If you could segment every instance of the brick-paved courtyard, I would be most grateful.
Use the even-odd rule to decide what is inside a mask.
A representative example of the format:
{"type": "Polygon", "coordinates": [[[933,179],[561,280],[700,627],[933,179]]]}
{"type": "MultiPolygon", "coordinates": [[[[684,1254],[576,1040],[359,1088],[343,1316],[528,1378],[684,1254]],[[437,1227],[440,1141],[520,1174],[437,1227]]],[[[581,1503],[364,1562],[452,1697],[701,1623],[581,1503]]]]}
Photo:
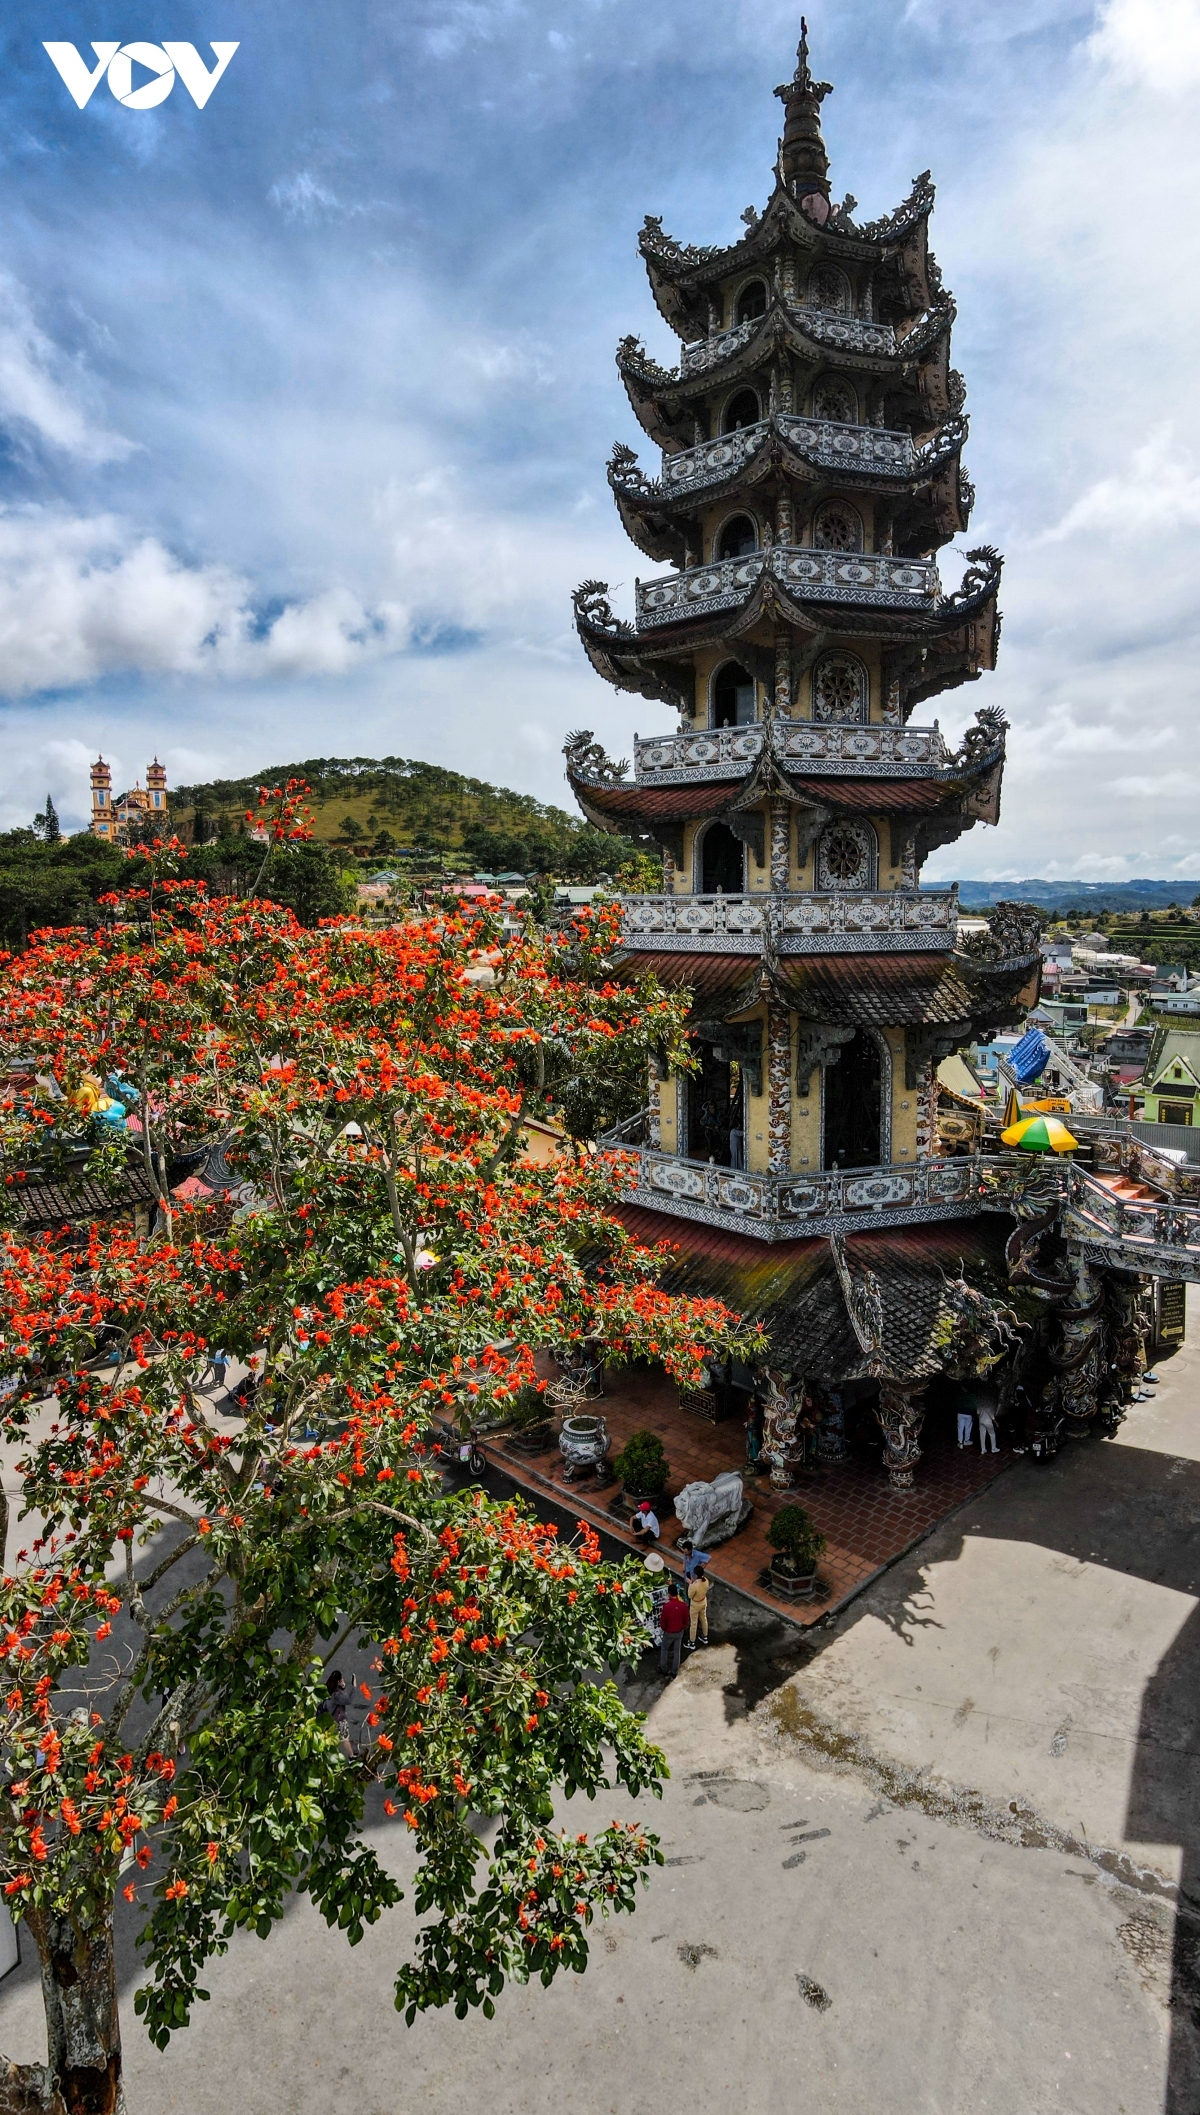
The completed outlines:
{"type": "MultiPolygon", "coordinates": [[[[974,1448],[959,1450],[942,1416],[928,1418],[914,1489],[905,1495],[892,1491],[878,1453],[803,1474],[795,1492],[774,1492],[765,1473],[745,1479],[754,1512],[739,1534],[713,1552],[713,1577],[800,1623],[811,1624],[840,1605],[955,1508],[986,1487],[1013,1458],[1007,1450],[983,1456],[974,1448]],[[773,1514],[786,1502],[801,1503],[828,1539],[819,1574],[818,1598],[811,1602],[782,1600],[762,1580],[771,1556],[766,1532],[773,1514]]],[[[713,1424],[681,1408],[674,1383],[658,1372],[635,1369],[608,1378],[604,1400],[593,1407],[606,1418],[613,1457],[633,1431],[650,1427],[662,1438],[670,1466],[669,1495],[695,1479],[707,1481],[727,1470],[745,1471],[743,1426],[735,1419],[713,1424]]],[[[567,1483],[556,1446],[531,1460],[500,1441],[486,1448],[494,1463],[535,1498],[553,1493],[556,1504],[588,1516],[620,1542],[635,1545],[622,1513],[613,1510],[619,1483],[597,1488],[589,1478],[567,1483]]],[[[681,1525],[669,1510],[662,1509],[662,1548],[670,1566],[681,1525]]]]}

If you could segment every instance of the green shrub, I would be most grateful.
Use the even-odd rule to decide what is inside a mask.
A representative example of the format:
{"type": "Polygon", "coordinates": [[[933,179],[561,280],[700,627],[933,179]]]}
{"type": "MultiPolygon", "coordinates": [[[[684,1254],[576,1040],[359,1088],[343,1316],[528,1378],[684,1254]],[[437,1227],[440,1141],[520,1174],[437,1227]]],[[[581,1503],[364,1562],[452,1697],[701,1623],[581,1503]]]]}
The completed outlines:
{"type": "Polygon", "coordinates": [[[767,1531],[768,1542],[781,1555],[793,1560],[800,1571],[813,1571],[826,1547],[826,1539],[802,1507],[795,1505],[784,1505],[772,1519],[767,1531]]]}
{"type": "Polygon", "coordinates": [[[615,1459],[614,1468],[625,1484],[635,1495],[652,1495],[663,1491],[668,1479],[669,1466],[661,1440],[651,1430],[641,1430],[633,1433],[615,1459]]]}
{"type": "Polygon", "coordinates": [[[507,1426],[517,1431],[527,1430],[550,1420],[551,1412],[543,1393],[531,1385],[521,1390],[506,1418],[507,1426]]]}

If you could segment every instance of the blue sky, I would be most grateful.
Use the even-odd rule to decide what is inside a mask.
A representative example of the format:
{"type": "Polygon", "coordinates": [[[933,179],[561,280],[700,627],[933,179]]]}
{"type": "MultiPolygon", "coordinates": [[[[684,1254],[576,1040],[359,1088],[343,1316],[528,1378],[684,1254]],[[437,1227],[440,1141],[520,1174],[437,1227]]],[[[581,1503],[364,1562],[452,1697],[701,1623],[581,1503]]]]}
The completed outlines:
{"type": "MultiPolygon", "coordinates": [[[[683,239],[732,240],[744,205],[767,199],[779,111],[770,90],[791,71],[799,11],[771,0],[410,1],[336,8],[242,0],[9,0],[0,39],[0,710],[5,720],[0,822],[25,821],[50,789],[70,825],[83,821],[87,763],[99,746],[130,779],[157,750],[176,781],[329,753],[416,755],[564,802],[560,740],[582,722],[619,753],[666,718],[592,676],[571,632],[569,590],[583,576],[606,576],[622,609],[647,564],[621,537],[603,477],[612,441],[623,437],[654,467],[613,371],[615,340],[632,328],[665,358],[676,343],[653,312],[635,243],[646,210],[683,239]],[[124,109],[103,82],[79,111],[41,47],[47,37],[90,49],[92,39],[240,43],[205,109],[177,87],[155,110],[124,109]]],[[[931,164],[939,187],[933,242],[960,309],[953,356],[968,380],[977,507],[969,541],[995,541],[1007,555],[1000,672],[932,707],[955,733],[986,694],[1014,723],[1002,824],[939,855],[927,873],[1200,876],[1196,692],[1200,476],[1191,400],[1196,325],[1200,0],[810,0],[813,61],[837,89],[824,109],[835,185],[881,213],[931,164]]]]}

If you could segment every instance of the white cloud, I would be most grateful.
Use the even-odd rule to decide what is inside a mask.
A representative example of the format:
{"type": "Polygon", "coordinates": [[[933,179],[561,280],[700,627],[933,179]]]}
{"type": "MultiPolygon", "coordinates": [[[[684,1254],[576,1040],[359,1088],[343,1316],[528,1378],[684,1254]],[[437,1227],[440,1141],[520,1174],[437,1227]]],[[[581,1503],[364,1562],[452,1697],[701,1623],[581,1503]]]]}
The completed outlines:
{"type": "Polygon", "coordinates": [[[1200,784],[1194,774],[1176,770],[1155,775],[1133,775],[1117,778],[1112,783],[1112,790],[1122,798],[1193,801],[1200,784]]]}
{"type": "Polygon", "coordinates": [[[526,722],[521,724],[518,730],[518,742],[523,753],[539,760],[550,755],[555,747],[553,738],[546,728],[538,723],[526,722]]]}
{"type": "MultiPolygon", "coordinates": [[[[1038,758],[1046,753],[1062,756],[1104,755],[1158,750],[1168,746],[1177,738],[1173,725],[1149,730],[1143,724],[1122,727],[1110,719],[1103,720],[1079,718],[1074,705],[1065,701],[1052,704],[1048,709],[1036,736],[1036,752],[1029,755],[1029,768],[1036,772],[1039,768],[1038,758]]],[[[1022,761],[1022,744],[1019,737],[1016,746],[1018,762],[1022,761]]]]}
{"type": "Polygon", "coordinates": [[[1055,527],[1045,532],[1042,542],[1057,542],[1079,532],[1098,532],[1124,538],[1141,538],[1149,534],[1164,535],[1180,527],[1200,525],[1200,474],[1193,467],[1194,459],[1184,445],[1176,440],[1174,425],[1164,421],[1133,454],[1131,466],[1124,475],[1109,476],[1095,482],[1082,493],[1055,527]]]}
{"type": "Polygon", "coordinates": [[[82,463],[98,465],[128,456],[135,445],[91,418],[80,395],[81,376],[37,324],[25,290],[12,276],[0,273],[0,425],[12,438],[31,438],[82,463]]]}
{"type": "Polygon", "coordinates": [[[1089,41],[1089,52],[1123,82],[1137,82],[1160,94],[1177,97],[1200,84],[1200,5],[1197,0],[1107,0],[1095,33],[1089,41]]]}
{"type": "Polygon", "coordinates": [[[269,199],[281,210],[286,220],[310,223],[360,209],[346,206],[328,186],[310,170],[302,170],[289,177],[280,179],[270,188],[269,199]]]}
{"type": "Polygon", "coordinates": [[[330,590],[283,609],[268,625],[257,622],[248,583],[218,564],[185,564],[154,536],[139,534],[116,516],[76,517],[50,508],[28,507],[0,512],[0,672],[8,695],[80,685],[123,671],[146,675],[307,676],[337,674],[398,648],[407,639],[407,616],[395,602],[369,612],[348,590],[330,590]]]}

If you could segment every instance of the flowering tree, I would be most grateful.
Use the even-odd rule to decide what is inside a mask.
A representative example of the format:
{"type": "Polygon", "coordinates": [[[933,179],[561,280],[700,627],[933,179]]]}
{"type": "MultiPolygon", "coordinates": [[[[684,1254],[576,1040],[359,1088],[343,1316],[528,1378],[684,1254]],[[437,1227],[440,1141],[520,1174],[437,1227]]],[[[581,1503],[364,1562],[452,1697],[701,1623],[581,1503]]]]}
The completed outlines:
{"type": "MultiPolygon", "coordinates": [[[[40,1950],[49,2061],[0,2074],[1,2115],[118,2110],[123,2102],[111,1920],[121,1892],[139,1911],[148,1977],[135,2002],[160,2047],[189,2018],[204,1961],[241,1926],[267,1935],[297,1887],[353,1942],[401,1893],[362,1832],[373,1799],[413,1844],[417,1932],[395,1980],[398,2006],[492,2006],[506,1979],[584,1967],[593,1917],[628,1907],[658,1849],[642,1828],[611,1822],[583,1834],[554,1824],[555,1793],[657,1790],[663,1765],[604,1673],[637,1647],[643,1594],[634,1572],[605,1565],[590,1530],[565,1543],[516,1505],[446,1488],[437,1422],[499,1416],[536,1379],[535,1352],[587,1338],[616,1359],[653,1355],[686,1381],[706,1353],[733,1345],[736,1319],[716,1303],[670,1300],[655,1286],[655,1264],[605,1211],[604,1174],[588,1156],[538,1169],[522,1153],[521,1123],[560,1108],[564,1085],[681,1048],[680,1002],[648,985],[634,993],[608,978],[605,916],[565,938],[504,933],[490,915],[452,912],[385,933],[338,925],[314,934],[269,904],[209,904],[202,890],[156,871],[153,921],[135,895],[97,935],[45,935],[0,968],[0,1017],[24,1086],[2,1120],[10,1226],[0,1237],[0,1370],[15,1380],[2,1409],[36,1531],[0,1587],[0,1648],[8,1658],[0,1721],[0,1886],[40,1950]],[[136,1082],[136,1120],[165,1204],[150,1239],[94,1226],[73,1243],[21,1235],[19,1193],[86,1074],[136,1082]],[[218,1137],[256,1200],[229,1228],[171,1199],[172,1169],[185,1145],[218,1137]],[[371,1646],[365,1740],[354,1750],[324,1710],[324,1671],[352,1634],[371,1646]],[[200,1384],[215,1346],[252,1363],[259,1382],[238,1418],[219,1416],[200,1384]]],[[[92,1156],[104,1180],[112,1143],[92,1156]]]]}

